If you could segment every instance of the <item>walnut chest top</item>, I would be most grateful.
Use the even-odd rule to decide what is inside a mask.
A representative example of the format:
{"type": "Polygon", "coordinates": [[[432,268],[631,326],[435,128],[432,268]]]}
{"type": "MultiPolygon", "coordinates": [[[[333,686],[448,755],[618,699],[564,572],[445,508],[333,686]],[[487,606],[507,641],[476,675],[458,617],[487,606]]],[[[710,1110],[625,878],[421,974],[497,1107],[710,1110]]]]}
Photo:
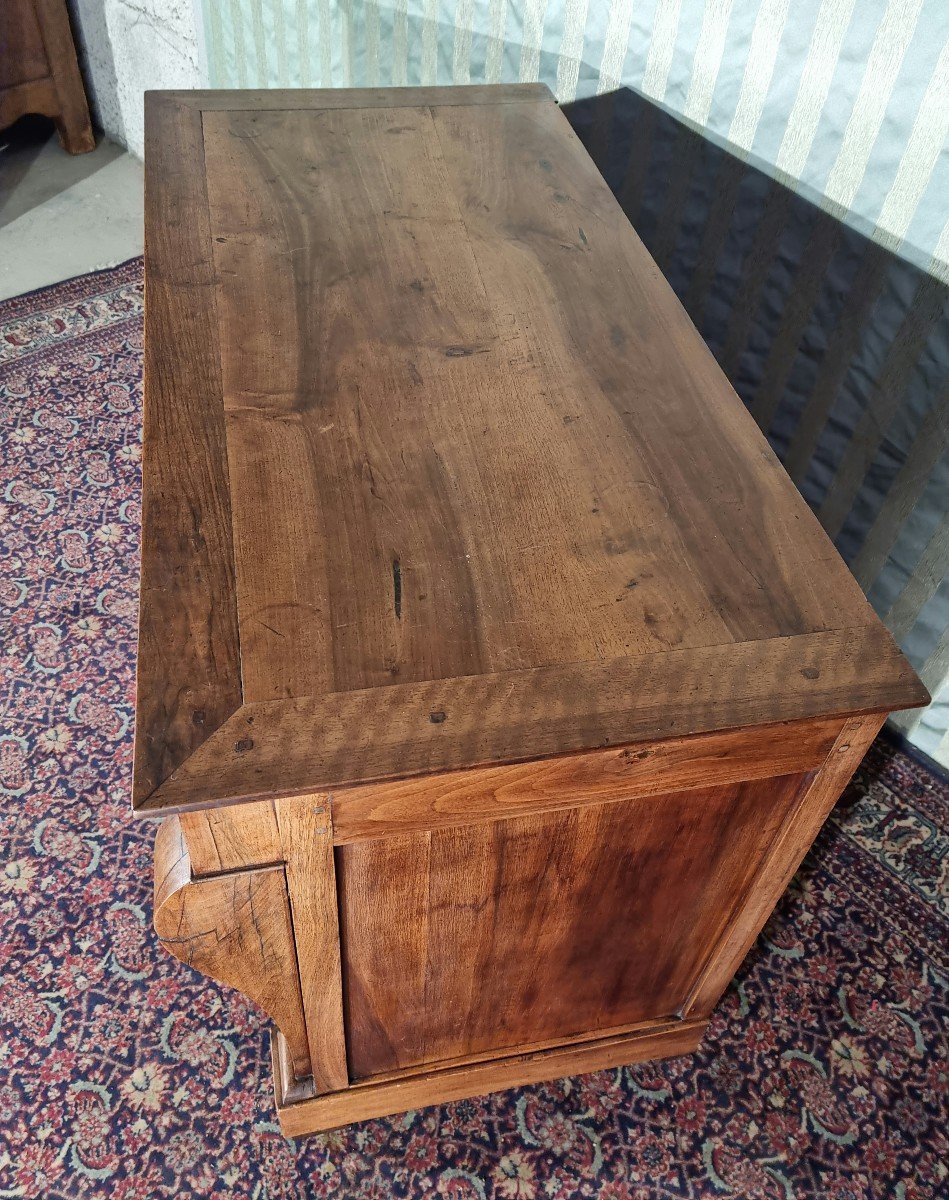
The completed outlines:
{"type": "Polygon", "coordinates": [[[927,697],[709,352],[544,86],[501,88],[149,93],[146,112],[146,375],[143,546],[134,807],[159,812],[779,722],[911,707],[927,697]]]}

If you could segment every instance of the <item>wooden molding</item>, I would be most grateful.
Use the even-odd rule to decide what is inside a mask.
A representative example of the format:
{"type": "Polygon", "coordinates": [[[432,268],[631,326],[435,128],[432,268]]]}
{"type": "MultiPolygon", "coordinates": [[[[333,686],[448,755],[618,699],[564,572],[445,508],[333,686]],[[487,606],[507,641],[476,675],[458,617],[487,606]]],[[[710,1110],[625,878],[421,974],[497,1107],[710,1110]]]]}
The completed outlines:
{"type": "MultiPolygon", "coordinates": [[[[233,547],[219,359],[204,353],[216,341],[209,226],[204,173],[180,169],[179,164],[203,159],[201,113],[172,102],[146,105],[145,126],[149,145],[162,144],[169,163],[162,173],[162,190],[187,220],[149,223],[147,238],[147,283],[142,517],[143,537],[133,789],[141,795],[150,794],[242,705],[233,547]],[[154,451],[170,430],[181,452],[169,458],[154,451]]],[[[146,205],[155,181],[146,177],[146,205]]]]}
{"type": "Polygon", "coordinates": [[[808,771],[821,765],[840,730],[840,718],[822,721],[790,723],[773,727],[765,737],[759,729],[731,731],[560,756],[553,758],[342,789],[333,795],[334,845],[403,833],[464,825],[682,791],[808,771]]]}
{"type": "MultiPolygon", "coordinates": [[[[402,833],[506,819],[519,816],[810,771],[824,762],[842,726],[840,717],[725,732],[565,755],[523,763],[456,771],[377,784],[358,785],[318,795],[332,800],[332,836],[334,846],[402,833]]],[[[284,854],[275,801],[268,800],[183,811],[177,815],[188,846],[194,878],[284,863],[284,854]]]]}

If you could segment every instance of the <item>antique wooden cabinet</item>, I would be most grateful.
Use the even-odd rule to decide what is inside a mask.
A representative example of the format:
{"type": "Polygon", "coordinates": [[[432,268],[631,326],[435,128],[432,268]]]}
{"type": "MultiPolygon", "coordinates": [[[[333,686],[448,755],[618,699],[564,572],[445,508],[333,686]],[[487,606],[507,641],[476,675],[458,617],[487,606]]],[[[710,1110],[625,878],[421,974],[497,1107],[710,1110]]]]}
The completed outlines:
{"type": "Polygon", "coordinates": [[[0,130],[26,114],[37,113],[53,119],[62,147],[72,155],[95,150],[95,141],[65,0],[0,0],[0,130]]]}
{"type": "Polygon", "coordinates": [[[153,93],[147,100],[147,284],[144,520],[134,810],[162,820],[156,846],[156,932],[173,954],[252,997],[273,1019],[277,1106],[289,1135],[544,1078],[693,1050],[716,1003],[889,710],[924,704],[926,695],[734,393],[543,86],[497,88],[153,93]]]}

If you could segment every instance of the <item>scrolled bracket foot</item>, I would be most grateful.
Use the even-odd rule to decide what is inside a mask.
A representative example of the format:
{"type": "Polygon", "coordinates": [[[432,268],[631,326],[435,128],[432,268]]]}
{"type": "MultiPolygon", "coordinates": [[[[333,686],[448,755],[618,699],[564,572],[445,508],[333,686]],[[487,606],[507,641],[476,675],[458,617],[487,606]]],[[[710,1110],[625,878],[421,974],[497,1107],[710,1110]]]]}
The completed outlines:
{"type": "Polygon", "coordinates": [[[312,1075],[284,867],[280,866],[230,872],[204,878],[194,878],[188,848],[177,816],[165,819],[156,837],[154,928],[161,942],[170,953],[200,972],[243,993],[271,1017],[285,1039],[295,1078],[302,1080],[312,1075]]]}

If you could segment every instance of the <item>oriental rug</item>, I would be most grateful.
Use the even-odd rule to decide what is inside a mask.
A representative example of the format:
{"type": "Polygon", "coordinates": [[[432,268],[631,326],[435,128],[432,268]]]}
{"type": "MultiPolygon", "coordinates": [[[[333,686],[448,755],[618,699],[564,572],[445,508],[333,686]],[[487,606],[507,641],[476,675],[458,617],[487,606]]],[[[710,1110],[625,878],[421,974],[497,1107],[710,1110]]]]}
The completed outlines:
{"type": "Polygon", "coordinates": [[[273,1110],[266,1021],[241,996],[198,975],[165,953],[150,930],[152,827],[129,814],[138,563],[142,320],[142,267],[139,260],[0,304],[0,1174],[0,1197],[162,1200],[169,1198],[443,1197],[452,1200],[662,1200],[731,1197],[777,1200],[936,1200],[947,1188],[947,791],[944,781],[886,740],[878,741],[722,1003],[696,1056],[604,1072],[373,1121],[293,1145],[280,1135],[273,1110]]]}

